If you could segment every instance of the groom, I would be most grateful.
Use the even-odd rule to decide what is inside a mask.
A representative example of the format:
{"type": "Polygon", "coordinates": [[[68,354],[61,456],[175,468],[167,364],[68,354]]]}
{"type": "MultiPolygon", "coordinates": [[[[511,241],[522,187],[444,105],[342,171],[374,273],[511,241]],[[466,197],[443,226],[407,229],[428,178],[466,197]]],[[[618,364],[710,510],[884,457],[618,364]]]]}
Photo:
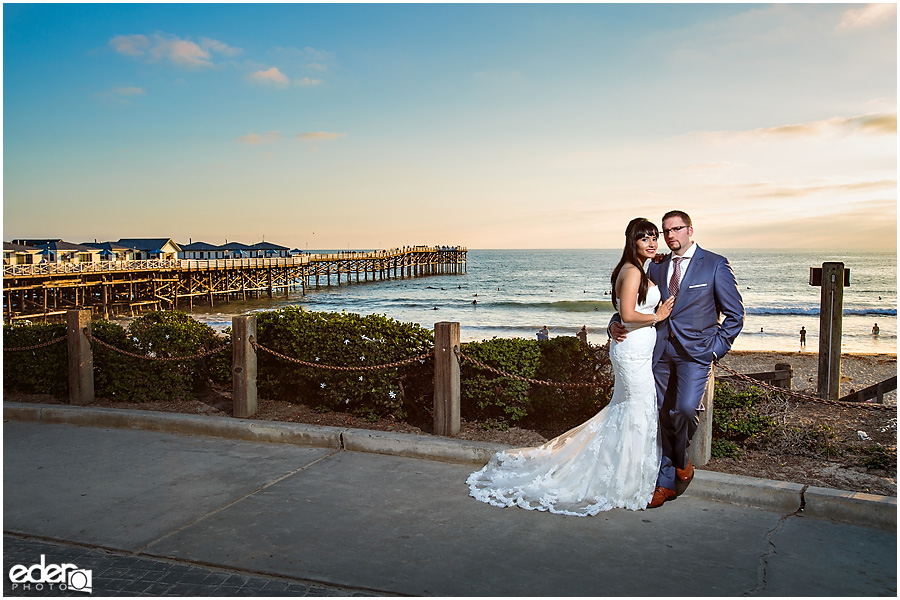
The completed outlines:
{"type": "MultiPolygon", "coordinates": [[[[659,288],[663,302],[670,296],[676,297],[670,317],[657,324],[657,338],[653,359],[653,369],[656,383],[662,458],[657,485],[648,508],[655,508],[676,496],[676,478],[683,482],[691,481],[694,470],[686,454],[691,439],[698,426],[702,399],[711,370],[711,364],[725,355],[742,328],[745,314],[741,296],[731,266],[725,257],[701,249],[693,240],[692,220],[684,211],[667,212],[662,221],[662,233],[672,253],[658,263],[649,263],[648,276],[659,288]]],[[[609,327],[610,334],[619,342],[625,338],[627,331],[620,323],[618,315],[614,315],[609,327]]]]}

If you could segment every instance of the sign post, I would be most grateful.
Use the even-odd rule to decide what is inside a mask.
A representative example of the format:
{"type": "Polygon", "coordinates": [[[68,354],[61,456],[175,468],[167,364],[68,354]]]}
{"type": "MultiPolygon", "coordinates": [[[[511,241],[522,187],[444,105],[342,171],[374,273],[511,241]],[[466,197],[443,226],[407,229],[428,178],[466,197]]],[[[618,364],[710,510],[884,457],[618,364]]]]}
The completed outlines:
{"type": "Polygon", "coordinates": [[[825,262],[821,268],[810,267],[810,286],[821,286],[819,342],[818,379],[817,390],[818,396],[824,399],[836,400],[840,397],[839,391],[841,371],[840,367],[841,355],[843,287],[850,287],[850,270],[845,268],[842,262],[825,262]]]}

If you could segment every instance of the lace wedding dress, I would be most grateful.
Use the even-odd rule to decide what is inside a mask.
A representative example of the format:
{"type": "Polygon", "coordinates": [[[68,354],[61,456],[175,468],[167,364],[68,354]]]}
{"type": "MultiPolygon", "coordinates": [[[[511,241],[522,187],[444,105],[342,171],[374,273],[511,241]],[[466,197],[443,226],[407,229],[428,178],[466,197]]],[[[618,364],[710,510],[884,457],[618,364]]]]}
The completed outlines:
{"type": "MultiPolygon", "coordinates": [[[[611,342],[610,357],[615,372],[615,386],[611,402],[590,420],[537,447],[508,450],[496,453],[483,469],[470,475],[467,480],[472,497],[498,507],[518,506],[522,508],[576,516],[588,516],[615,508],[638,510],[646,508],[655,488],[661,456],[657,430],[658,417],[656,392],[652,369],[652,358],[657,332],[653,326],[638,327],[625,323],[630,332],[622,343],[611,342]]],[[[639,313],[652,314],[660,298],[658,287],[648,289],[646,301],[636,307],[639,313]]]]}

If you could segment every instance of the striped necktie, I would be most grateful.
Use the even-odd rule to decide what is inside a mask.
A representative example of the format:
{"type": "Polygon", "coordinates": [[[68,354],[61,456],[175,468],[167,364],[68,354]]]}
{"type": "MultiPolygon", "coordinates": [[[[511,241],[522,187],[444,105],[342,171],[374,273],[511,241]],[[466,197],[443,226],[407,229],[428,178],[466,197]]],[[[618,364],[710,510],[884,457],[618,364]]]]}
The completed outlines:
{"type": "Polygon", "coordinates": [[[671,296],[677,296],[679,290],[681,271],[680,263],[685,258],[676,256],[672,258],[673,262],[673,273],[668,286],[668,289],[671,296]]]}

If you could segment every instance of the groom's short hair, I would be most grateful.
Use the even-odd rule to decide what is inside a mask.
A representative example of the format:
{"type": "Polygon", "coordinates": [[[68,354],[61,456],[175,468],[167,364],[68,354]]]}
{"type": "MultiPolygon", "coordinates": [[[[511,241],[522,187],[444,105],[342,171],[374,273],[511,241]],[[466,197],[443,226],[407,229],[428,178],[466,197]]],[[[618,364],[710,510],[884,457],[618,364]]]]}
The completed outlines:
{"type": "Polygon", "coordinates": [[[670,218],[677,217],[681,219],[687,226],[692,227],[692,223],[691,219],[688,214],[683,211],[677,210],[673,210],[668,212],[663,216],[662,221],[664,221],[670,218]]]}

